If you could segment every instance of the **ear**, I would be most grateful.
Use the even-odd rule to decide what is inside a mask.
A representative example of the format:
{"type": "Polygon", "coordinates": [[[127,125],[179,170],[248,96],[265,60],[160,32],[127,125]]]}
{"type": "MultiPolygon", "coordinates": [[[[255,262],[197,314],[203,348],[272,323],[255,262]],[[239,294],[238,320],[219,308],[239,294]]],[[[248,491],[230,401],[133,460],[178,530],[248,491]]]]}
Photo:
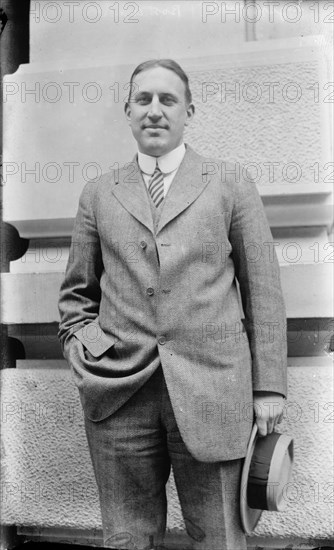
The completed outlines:
{"type": "Polygon", "coordinates": [[[195,112],[195,108],[193,104],[191,103],[190,103],[187,108],[186,113],[186,117],[185,126],[189,125],[189,124],[192,120],[194,116],[195,112]]]}
{"type": "Polygon", "coordinates": [[[124,109],[127,121],[130,125],[131,119],[131,110],[130,105],[127,101],[124,106],[124,109]]]}

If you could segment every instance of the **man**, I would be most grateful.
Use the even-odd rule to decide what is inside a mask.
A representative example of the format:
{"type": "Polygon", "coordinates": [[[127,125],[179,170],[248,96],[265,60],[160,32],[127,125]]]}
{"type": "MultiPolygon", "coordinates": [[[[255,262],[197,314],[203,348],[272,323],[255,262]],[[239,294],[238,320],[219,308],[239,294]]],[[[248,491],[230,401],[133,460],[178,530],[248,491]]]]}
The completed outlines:
{"type": "Polygon", "coordinates": [[[281,417],[286,385],[286,356],[285,315],[279,279],[279,270],[262,204],[254,184],[228,175],[222,177],[222,162],[200,156],[182,142],[184,129],[193,119],[194,109],[187,76],[179,65],[171,60],[152,60],[139,65],[132,74],[130,96],[125,108],[126,117],[138,145],[138,156],[120,171],[106,174],[98,181],[88,183],[81,195],[67,270],[60,296],[61,321],[59,335],[79,389],[85,416],[86,431],[100,496],[105,545],[114,548],[151,548],[163,542],[166,518],[165,485],[172,467],[191,548],[210,550],[241,550],[247,547],[240,527],[238,511],[238,491],[241,467],[252,425],[252,408],[261,436],[270,433],[281,417]],[[236,281],[239,285],[245,322],[243,326],[236,281]]]}

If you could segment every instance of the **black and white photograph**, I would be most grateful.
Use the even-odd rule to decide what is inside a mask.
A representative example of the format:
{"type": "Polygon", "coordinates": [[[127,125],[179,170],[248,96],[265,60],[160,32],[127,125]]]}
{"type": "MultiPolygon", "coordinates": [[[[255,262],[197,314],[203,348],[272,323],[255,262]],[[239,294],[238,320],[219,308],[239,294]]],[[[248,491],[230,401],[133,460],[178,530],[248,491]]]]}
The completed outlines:
{"type": "Polygon", "coordinates": [[[0,550],[87,550],[100,547],[116,550],[326,550],[334,547],[334,443],[333,354],[334,350],[333,125],[334,82],[333,65],[334,2],[322,0],[132,0],[2,0],[0,7],[2,111],[1,234],[1,397],[0,550]]]}

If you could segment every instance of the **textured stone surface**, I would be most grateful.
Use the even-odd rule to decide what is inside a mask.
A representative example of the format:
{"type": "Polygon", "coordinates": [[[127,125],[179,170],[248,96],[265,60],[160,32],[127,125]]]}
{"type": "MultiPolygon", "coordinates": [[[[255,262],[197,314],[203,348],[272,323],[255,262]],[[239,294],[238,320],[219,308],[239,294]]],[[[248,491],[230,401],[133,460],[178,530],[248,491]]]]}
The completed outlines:
{"type": "Polygon", "coordinates": [[[322,158],[321,125],[321,105],[314,100],[314,91],[309,87],[319,79],[319,63],[312,60],[308,62],[296,62],[250,66],[219,68],[209,70],[193,71],[189,73],[196,109],[196,124],[190,126],[187,135],[188,141],[193,144],[194,148],[212,157],[232,160],[243,165],[250,163],[255,164],[247,169],[249,173],[253,173],[258,185],[270,185],[269,167],[263,163],[279,163],[273,168],[274,181],[270,184],[277,183],[289,184],[289,179],[309,184],[314,183],[314,173],[309,167],[322,158]],[[291,172],[285,167],[290,163],[297,163],[299,172],[291,166],[291,172]]]}
{"type": "MultiPolygon", "coordinates": [[[[72,381],[69,370],[42,369],[8,369],[2,372],[2,407],[1,414],[2,450],[2,481],[1,485],[2,523],[44,527],[67,527],[79,529],[99,529],[101,525],[97,492],[85,437],[81,407],[76,389],[72,381]]],[[[311,359],[299,360],[301,366],[289,366],[289,397],[281,430],[293,436],[295,443],[295,465],[292,482],[286,489],[284,496],[287,503],[286,511],[279,513],[264,512],[254,535],[261,536],[315,538],[330,538],[334,533],[329,519],[333,511],[332,456],[333,440],[333,405],[329,404],[332,399],[332,368],[321,364],[318,358],[311,359]]],[[[168,485],[169,507],[168,528],[176,531],[185,529],[173,481],[168,485]]]]}

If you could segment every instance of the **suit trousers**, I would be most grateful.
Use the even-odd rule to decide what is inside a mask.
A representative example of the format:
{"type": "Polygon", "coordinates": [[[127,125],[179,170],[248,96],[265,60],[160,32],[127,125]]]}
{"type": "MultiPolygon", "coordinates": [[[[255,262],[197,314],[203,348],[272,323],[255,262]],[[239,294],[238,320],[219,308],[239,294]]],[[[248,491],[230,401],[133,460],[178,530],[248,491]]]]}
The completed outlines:
{"type": "Polygon", "coordinates": [[[162,547],[164,539],[167,507],[166,484],[172,467],[188,538],[185,548],[200,550],[246,550],[246,540],[240,525],[239,510],[239,490],[242,459],[214,463],[200,462],[194,459],[188,451],[178,430],[161,366],[159,367],[147,382],[116,412],[100,422],[92,422],[85,416],[86,433],[99,492],[103,530],[104,546],[118,549],[139,550],[162,547]]]}

